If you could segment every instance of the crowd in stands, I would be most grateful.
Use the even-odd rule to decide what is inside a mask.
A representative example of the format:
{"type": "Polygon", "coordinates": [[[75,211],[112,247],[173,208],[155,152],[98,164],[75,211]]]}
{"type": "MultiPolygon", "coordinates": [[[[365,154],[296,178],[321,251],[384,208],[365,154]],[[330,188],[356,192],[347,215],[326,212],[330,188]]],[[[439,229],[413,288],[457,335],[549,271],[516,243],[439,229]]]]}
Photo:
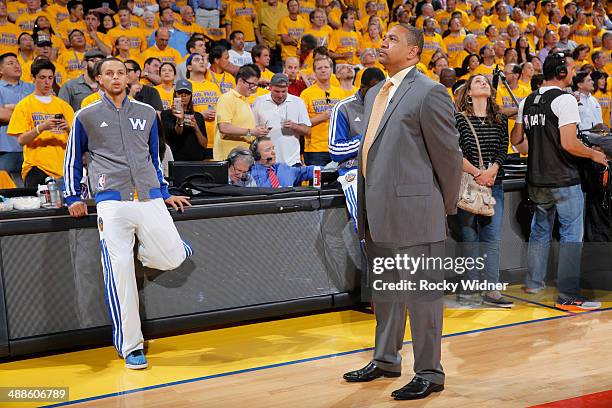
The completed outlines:
{"type": "MultiPolygon", "coordinates": [[[[341,100],[355,94],[360,87],[365,68],[384,69],[376,57],[388,29],[398,24],[411,24],[424,32],[424,45],[418,70],[446,86],[451,97],[473,75],[481,74],[492,80],[498,68],[518,101],[526,97],[542,83],[542,64],[549,53],[562,52],[573,58],[579,72],[572,86],[581,108],[581,129],[610,125],[612,77],[612,2],[584,0],[575,1],[559,0],[472,1],[450,0],[345,0],[241,0],[126,0],[105,2],[52,0],[0,1],[0,169],[10,177],[1,179],[2,185],[35,186],[48,176],[61,177],[61,163],[74,112],[105,97],[96,79],[98,62],[112,55],[126,64],[129,81],[129,97],[150,105],[159,113],[165,160],[242,159],[240,152],[251,151],[253,141],[266,137],[275,153],[274,161],[294,167],[328,164],[331,160],[328,143],[331,109],[341,100]]],[[[507,88],[497,80],[496,102],[508,118],[510,131],[517,108],[507,88]]],[[[261,172],[264,185],[281,186],[289,182],[269,179],[267,172],[261,172]]],[[[297,182],[305,176],[291,171],[297,182]]],[[[256,156],[269,158],[255,149],[256,156]]],[[[258,163],[261,159],[237,162],[258,163]]]]}

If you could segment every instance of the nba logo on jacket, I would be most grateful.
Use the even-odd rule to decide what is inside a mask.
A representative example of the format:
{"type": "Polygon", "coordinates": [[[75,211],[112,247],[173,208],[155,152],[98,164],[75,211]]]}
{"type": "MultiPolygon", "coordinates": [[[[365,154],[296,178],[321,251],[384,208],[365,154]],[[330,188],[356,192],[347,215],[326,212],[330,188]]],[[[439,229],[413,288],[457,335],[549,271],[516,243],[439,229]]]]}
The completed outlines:
{"type": "Polygon", "coordinates": [[[145,126],[147,121],[144,119],[139,119],[129,118],[129,120],[132,126],[133,130],[137,130],[144,131],[145,126]]]}
{"type": "Polygon", "coordinates": [[[100,174],[98,180],[98,189],[99,191],[103,191],[105,188],[106,182],[106,178],[105,174],[100,174]]]}

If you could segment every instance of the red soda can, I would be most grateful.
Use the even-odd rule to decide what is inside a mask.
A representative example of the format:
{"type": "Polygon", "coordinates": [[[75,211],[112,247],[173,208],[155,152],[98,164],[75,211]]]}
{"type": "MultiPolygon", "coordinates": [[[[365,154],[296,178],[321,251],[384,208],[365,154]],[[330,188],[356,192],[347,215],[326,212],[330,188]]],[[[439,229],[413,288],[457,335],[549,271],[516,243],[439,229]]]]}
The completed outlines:
{"type": "Polygon", "coordinates": [[[313,177],[313,187],[317,188],[321,188],[321,167],[319,166],[314,166],[313,177]]]}

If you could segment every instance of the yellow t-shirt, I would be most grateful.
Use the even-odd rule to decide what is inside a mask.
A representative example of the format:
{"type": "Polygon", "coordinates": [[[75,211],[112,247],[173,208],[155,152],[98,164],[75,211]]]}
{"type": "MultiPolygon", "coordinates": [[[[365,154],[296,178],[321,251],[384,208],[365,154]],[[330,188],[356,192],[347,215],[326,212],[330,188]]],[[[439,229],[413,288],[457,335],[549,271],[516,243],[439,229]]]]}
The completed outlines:
{"type": "Polygon", "coordinates": [[[75,50],[66,50],[60,54],[57,60],[57,64],[65,69],[68,79],[72,79],[76,78],[82,74],[85,66],[84,59],[84,53],[81,53],[75,50]]]}
{"type": "Polygon", "coordinates": [[[380,38],[376,41],[373,41],[368,33],[367,32],[364,36],[363,34],[360,44],[360,49],[362,52],[367,48],[371,48],[377,50],[381,48],[382,42],[382,38],[380,38]]]}
{"type": "Polygon", "coordinates": [[[234,76],[227,72],[221,73],[216,73],[209,69],[208,69],[205,75],[206,80],[213,82],[221,91],[224,94],[228,92],[231,89],[235,88],[236,84],[234,76]]]}
{"type": "Polygon", "coordinates": [[[481,42],[483,45],[488,42],[488,40],[485,34],[485,30],[488,25],[484,20],[479,23],[475,21],[470,21],[466,27],[470,32],[476,36],[478,42],[480,47],[481,42]]]}
{"type": "Polygon", "coordinates": [[[610,115],[611,113],[612,97],[609,90],[606,94],[599,90],[592,95],[598,100],[601,107],[603,121],[609,128],[611,125],[610,115]]]}
{"type": "MultiPolygon", "coordinates": [[[[23,158],[22,175],[24,179],[31,169],[35,167],[56,178],[63,176],[63,166],[65,149],[69,132],[54,130],[48,130],[43,132],[29,143],[23,147],[23,158]]],[[[63,114],[66,121],[72,125],[74,113],[71,107],[64,101],[51,95],[51,102],[47,104],[38,100],[34,94],[30,94],[18,103],[11,117],[7,131],[9,135],[17,136],[31,130],[56,114],[63,114]]]]}
{"type": "MultiPolygon", "coordinates": [[[[337,102],[345,98],[345,91],[338,87],[332,86],[327,92],[320,87],[317,82],[311,86],[302,91],[300,97],[305,103],[310,119],[326,111],[331,110],[337,102]]],[[[328,140],[329,120],[328,120],[311,127],[311,135],[305,137],[305,152],[328,152],[328,140]]]]}
{"type": "Polygon", "coordinates": [[[329,45],[330,38],[334,30],[328,25],[324,25],[320,30],[315,30],[312,26],[304,31],[302,35],[310,35],[314,36],[317,41],[317,46],[325,46],[329,45]]]}
{"type": "Polygon", "coordinates": [[[359,89],[357,86],[353,86],[350,90],[345,90],[347,89],[340,88],[344,95],[344,98],[355,95],[355,94],[359,89]]]}
{"type": "Polygon", "coordinates": [[[231,25],[231,31],[242,31],[244,34],[244,42],[251,42],[255,41],[254,28],[257,22],[254,4],[248,0],[242,1],[230,1],[226,16],[226,22],[231,25]]]}
{"type": "Polygon", "coordinates": [[[130,42],[131,48],[138,50],[143,51],[147,48],[147,43],[146,38],[142,30],[133,26],[132,25],[129,29],[125,29],[120,26],[117,26],[107,32],[112,44],[114,45],[117,38],[124,36],[128,38],[130,42]]]}
{"type": "MultiPolygon", "coordinates": [[[[304,19],[301,15],[298,15],[296,20],[292,20],[289,16],[283,18],[279,23],[277,31],[279,36],[282,35],[287,35],[294,39],[299,43],[302,36],[309,25],[308,20],[304,19]]],[[[287,58],[297,56],[297,46],[282,44],[282,59],[284,60],[287,58]]]]}
{"type": "MultiPolygon", "coordinates": [[[[500,107],[509,108],[516,107],[510,95],[503,84],[499,84],[497,91],[496,98],[496,102],[500,107]]],[[[511,90],[519,103],[528,96],[531,92],[529,88],[523,85],[519,84],[516,90],[511,90]]],[[[508,131],[511,132],[515,124],[514,118],[510,117],[508,119],[508,131]]],[[[515,153],[515,152],[511,145],[509,140],[508,153],[515,153]]]]}
{"type": "Polygon", "coordinates": [[[83,99],[80,107],[81,109],[94,103],[101,99],[101,95],[100,92],[94,92],[83,99]]]}
{"type": "Polygon", "coordinates": [[[75,29],[81,30],[85,36],[87,31],[87,27],[85,21],[81,20],[76,22],[72,22],[67,18],[57,25],[57,29],[56,32],[62,39],[67,40],[70,32],[75,29]]]}
{"type": "MultiPolygon", "coordinates": [[[[208,110],[216,110],[217,104],[219,99],[222,94],[218,86],[211,82],[210,81],[198,82],[191,81],[193,89],[192,100],[195,112],[203,113],[208,110]]],[[[216,130],[216,120],[214,121],[206,121],[205,124],[207,135],[207,148],[213,148],[214,138],[216,130]]]]}
{"type": "MultiPolygon", "coordinates": [[[[442,9],[435,12],[435,19],[443,31],[448,29],[448,25],[451,18],[452,11],[448,12],[446,9],[442,9]]],[[[459,9],[455,9],[453,12],[457,11],[461,13],[461,23],[463,27],[466,27],[470,21],[467,14],[463,11],[459,9]]]]}
{"type": "Polygon", "coordinates": [[[463,44],[464,39],[465,35],[454,36],[451,34],[444,38],[443,41],[446,46],[448,57],[448,63],[450,68],[459,67],[462,61],[458,61],[459,57],[464,49],[463,44]]]}
{"type": "Polygon", "coordinates": [[[577,26],[571,38],[578,44],[588,45],[592,50],[593,46],[593,40],[592,42],[593,31],[595,30],[595,26],[590,24],[584,24],[580,26],[577,26]]]}
{"type": "Polygon", "coordinates": [[[257,8],[257,18],[259,25],[260,32],[264,41],[269,47],[273,48],[280,43],[280,37],[278,37],[277,32],[278,26],[282,18],[283,18],[289,14],[286,7],[282,2],[273,7],[266,3],[257,8]]]}
{"type": "Polygon", "coordinates": [[[7,8],[7,13],[10,14],[16,14],[19,16],[27,12],[27,6],[25,2],[17,1],[9,1],[11,2],[6,2],[7,8]]]}
{"type": "Polygon", "coordinates": [[[256,127],[256,122],[255,117],[246,98],[233,89],[219,97],[217,105],[216,114],[217,125],[214,137],[213,152],[213,156],[214,160],[225,160],[231,150],[237,147],[248,149],[252,137],[243,136],[242,140],[227,140],[223,139],[218,127],[218,123],[228,123],[243,128],[251,129],[256,127]]]}
{"type": "Polygon", "coordinates": [[[53,21],[49,15],[45,12],[41,10],[33,14],[28,14],[30,13],[25,12],[18,17],[15,23],[19,28],[23,32],[27,32],[32,33],[34,27],[35,21],[39,16],[43,16],[48,17],[49,21],[53,21]]]}
{"type": "Polygon", "coordinates": [[[173,103],[174,87],[171,87],[170,91],[165,90],[163,86],[161,84],[153,87],[159,92],[160,98],[162,102],[163,110],[166,110],[172,108],[173,103]]]}
{"type": "Polygon", "coordinates": [[[151,57],[156,57],[162,62],[170,62],[176,66],[182,61],[182,57],[180,53],[175,49],[168,46],[163,51],[158,48],[157,45],[153,45],[145,50],[140,57],[140,63],[142,68],[146,60],[151,57]]]}
{"type": "Polygon", "coordinates": [[[444,41],[440,35],[434,32],[433,36],[423,35],[424,41],[423,49],[421,55],[421,61],[426,65],[428,65],[433,55],[437,50],[441,50],[446,54],[448,53],[446,45],[444,41]]]}
{"type": "MultiPolygon", "coordinates": [[[[96,34],[99,40],[107,46],[112,50],[114,45],[111,41],[110,37],[106,34],[99,32],[96,33],[96,34]]],[[[86,32],[85,35],[88,48],[98,48],[97,42],[86,32]]]]}
{"type": "Polygon", "coordinates": [[[53,4],[46,7],[45,12],[54,19],[50,21],[53,27],[58,27],[58,24],[69,17],[69,13],[66,6],[64,6],[57,4],[53,4]]]}
{"type": "Polygon", "coordinates": [[[182,23],[175,23],[175,27],[179,30],[185,33],[189,36],[193,35],[194,33],[203,34],[205,33],[204,28],[197,24],[193,23],[190,25],[186,25],[182,23]]]}
{"type": "MultiPolygon", "coordinates": [[[[314,1],[306,0],[304,0],[299,2],[299,16],[301,17],[307,22],[306,27],[308,27],[309,23],[309,14],[316,9],[316,5],[314,1]]],[[[285,3],[287,2],[282,2],[285,3]]]]}
{"type": "Polygon", "coordinates": [[[354,65],[358,64],[360,62],[356,52],[360,49],[359,43],[361,42],[361,38],[360,34],[354,31],[346,31],[342,29],[338,29],[333,32],[330,39],[329,50],[335,53],[339,53],[352,52],[353,56],[349,59],[340,58],[336,60],[336,63],[346,63],[354,65]]]}
{"type": "Polygon", "coordinates": [[[507,16],[505,21],[503,21],[496,15],[494,15],[490,17],[491,23],[497,27],[499,33],[506,32],[507,28],[507,27],[512,21],[509,16],[507,16]]]}
{"type": "Polygon", "coordinates": [[[8,52],[18,53],[18,46],[17,41],[22,31],[17,25],[9,23],[4,25],[0,25],[0,55],[8,52]]]}
{"type": "Polygon", "coordinates": [[[224,39],[226,36],[226,31],[222,28],[205,28],[204,31],[204,35],[210,38],[214,41],[218,41],[224,39]]]}
{"type": "MultiPolygon", "coordinates": [[[[359,88],[361,85],[361,79],[367,67],[364,67],[357,72],[355,76],[354,83],[355,87],[359,88]]],[[[382,65],[377,61],[376,62],[373,68],[379,68],[386,76],[386,71],[382,65]]]]}
{"type": "Polygon", "coordinates": [[[495,65],[489,66],[484,65],[484,63],[481,63],[474,71],[473,75],[483,75],[489,78],[489,80],[492,80],[492,76],[495,65]]]}

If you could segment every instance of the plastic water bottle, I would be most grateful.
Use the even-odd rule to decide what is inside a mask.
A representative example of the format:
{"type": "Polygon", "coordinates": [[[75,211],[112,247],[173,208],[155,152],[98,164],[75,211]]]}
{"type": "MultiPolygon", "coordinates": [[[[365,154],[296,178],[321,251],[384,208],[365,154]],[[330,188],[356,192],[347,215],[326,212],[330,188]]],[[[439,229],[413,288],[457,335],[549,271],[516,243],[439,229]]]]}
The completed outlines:
{"type": "Polygon", "coordinates": [[[48,177],[45,181],[46,181],[49,193],[50,199],[50,208],[62,208],[62,202],[61,193],[56,182],[52,177],[48,177]]]}

